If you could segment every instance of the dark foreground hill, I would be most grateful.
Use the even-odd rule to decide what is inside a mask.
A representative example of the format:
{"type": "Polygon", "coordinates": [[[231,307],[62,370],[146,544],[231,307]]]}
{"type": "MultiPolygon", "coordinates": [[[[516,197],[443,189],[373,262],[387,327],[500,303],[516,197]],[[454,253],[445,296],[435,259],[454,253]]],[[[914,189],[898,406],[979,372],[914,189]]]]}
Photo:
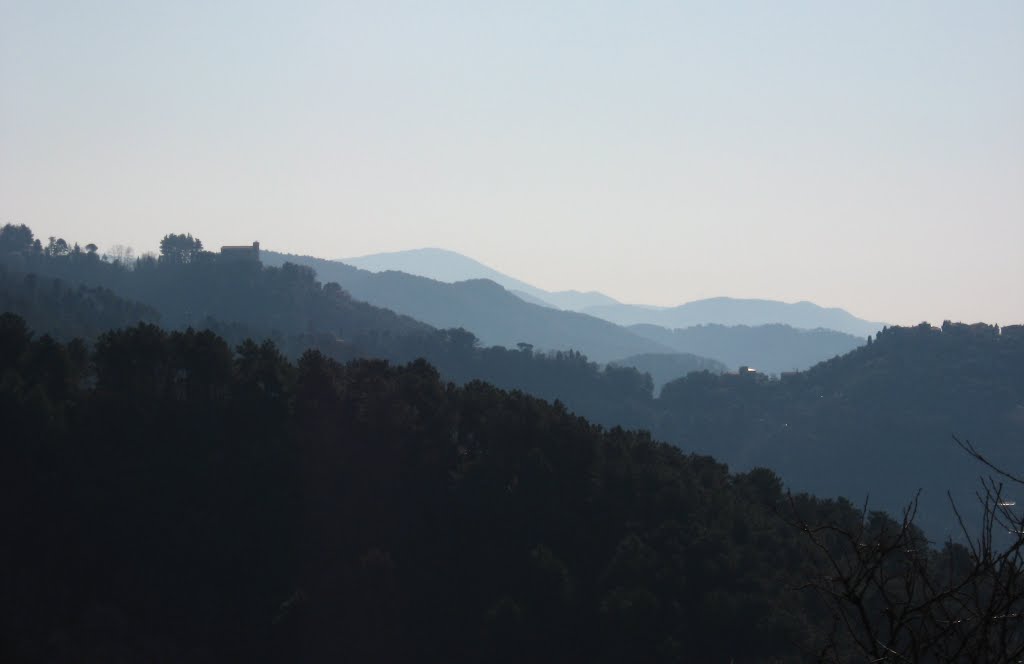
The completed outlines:
{"type": "MultiPolygon", "coordinates": [[[[271,343],[244,343],[235,351],[211,332],[165,332],[147,324],[102,335],[91,352],[32,336],[19,318],[6,313],[0,317],[0,411],[5,433],[0,450],[0,511],[5,535],[0,554],[5,600],[0,608],[0,652],[6,661],[511,662],[813,661],[833,622],[814,594],[799,589],[821,562],[800,532],[779,516],[792,509],[813,522],[859,527],[863,517],[850,503],[799,496],[789,503],[771,471],[731,475],[723,465],[653,441],[646,434],[597,428],[560,407],[478,382],[455,388],[423,361],[397,368],[374,360],[340,365],[313,351],[290,365],[271,343]]],[[[934,565],[949,567],[964,551],[935,553],[934,565]]],[[[882,515],[873,514],[879,528],[896,527],[882,515]]]]}

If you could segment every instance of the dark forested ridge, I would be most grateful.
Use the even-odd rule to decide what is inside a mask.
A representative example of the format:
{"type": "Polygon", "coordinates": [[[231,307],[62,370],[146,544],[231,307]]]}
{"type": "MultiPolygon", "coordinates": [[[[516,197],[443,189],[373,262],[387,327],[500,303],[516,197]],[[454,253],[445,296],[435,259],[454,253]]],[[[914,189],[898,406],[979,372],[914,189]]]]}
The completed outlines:
{"type": "Polygon", "coordinates": [[[0,312],[15,313],[25,319],[32,328],[45,330],[57,339],[94,338],[104,331],[141,322],[159,322],[159,313],[149,306],[123,299],[108,289],[81,285],[71,285],[61,280],[10,271],[0,263],[0,312]]]}
{"type": "Polygon", "coordinates": [[[216,254],[198,249],[186,254],[171,252],[161,256],[145,256],[131,261],[103,260],[97,253],[65,248],[0,252],[0,260],[11,272],[34,273],[72,283],[104,287],[125,298],[143,302],[159,312],[163,323],[168,326],[199,325],[212,318],[248,326],[262,334],[286,335],[325,331],[350,339],[372,332],[386,332],[396,335],[423,333],[433,329],[428,325],[354,299],[335,284],[319,285],[311,268],[293,264],[265,268],[257,262],[232,262],[218,260],[216,254]]]}
{"type": "MultiPolygon", "coordinates": [[[[93,348],[33,337],[20,318],[0,315],[0,413],[6,433],[0,452],[0,508],[5,530],[0,567],[8,572],[0,615],[0,653],[6,661],[265,661],[270,662],[399,661],[813,661],[831,622],[815,594],[797,589],[821,561],[779,511],[818,522],[859,524],[862,517],[850,503],[800,496],[788,503],[777,477],[766,469],[735,475],[708,457],[688,456],[641,433],[597,428],[559,406],[476,382],[457,388],[422,361],[396,368],[378,360],[339,364],[312,350],[291,365],[271,343],[244,342],[234,350],[210,332],[166,332],[147,324],[101,335],[93,348]]],[[[934,565],[961,553],[935,553],[934,565]]]]}
{"type": "Polygon", "coordinates": [[[950,435],[975,440],[992,460],[1005,468],[1021,468],[1024,458],[1024,336],[1019,325],[1000,330],[997,326],[946,323],[940,329],[926,324],[911,328],[888,328],[867,345],[809,369],[774,380],[761,376],[694,374],[664,386],[656,409],[661,419],[652,429],[660,436],[691,450],[708,452],[742,469],[768,463],[792,486],[815,492],[839,493],[858,500],[870,494],[873,504],[893,510],[922,488],[922,522],[931,536],[942,540],[956,528],[945,494],[949,489],[961,504],[972,504],[975,481],[982,468],[966,465],[950,435]]]}

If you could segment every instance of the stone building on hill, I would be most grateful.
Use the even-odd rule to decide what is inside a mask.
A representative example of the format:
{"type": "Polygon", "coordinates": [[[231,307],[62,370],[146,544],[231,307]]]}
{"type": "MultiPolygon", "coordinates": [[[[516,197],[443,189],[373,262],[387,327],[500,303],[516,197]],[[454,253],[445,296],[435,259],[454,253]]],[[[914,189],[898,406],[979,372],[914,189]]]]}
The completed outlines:
{"type": "Polygon", "coordinates": [[[219,260],[223,261],[240,262],[259,262],[259,257],[260,247],[259,242],[253,242],[251,246],[247,245],[225,246],[221,247],[219,256],[219,260]]]}

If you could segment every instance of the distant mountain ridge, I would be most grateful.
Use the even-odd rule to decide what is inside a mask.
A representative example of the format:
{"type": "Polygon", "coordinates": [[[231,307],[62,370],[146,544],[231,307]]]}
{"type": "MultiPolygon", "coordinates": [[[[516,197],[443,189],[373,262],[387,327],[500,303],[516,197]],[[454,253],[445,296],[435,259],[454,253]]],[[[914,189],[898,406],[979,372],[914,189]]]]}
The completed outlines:
{"type": "MultiPolygon", "coordinates": [[[[578,350],[597,363],[617,362],[651,373],[658,385],[694,370],[735,371],[739,365],[755,366],[762,372],[773,374],[808,368],[818,362],[849,351],[864,343],[866,338],[828,329],[807,330],[781,324],[743,326],[705,325],[676,329],[647,324],[625,327],[587,314],[531,303],[534,297],[521,291],[517,295],[488,278],[477,278],[451,283],[392,270],[375,273],[336,261],[264,252],[264,261],[271,266],[290,261],[312,267],[323,281],[335,281],[357,298],[387,308],[440,328],[463,327],[477,335],[483,344],[514,348],[522,342],[544,350],[578,350]],[[679,354],[689,354],[704,362],[715,362],[706,366],[691,360],[681,360],[679,354]],[[665,366],[655,366],[660,359],[665,366]],[[623,352],[626,348],[643,348],[623,352]]],[[[469,259],[456,261],[463,271],[448,270],[448,275],[464,274],[478,264],[469,259]]],[[[437,250],[415,253],[429,262],[452,253],[437,250]]],[[[663,313],[652,307],[650,314],[663,313]]]]}
{"type": "Polygon", "coordinates": [[[265,265],[280,266],[288,262],[312,267],[323,282],[336,282],[357,299],[397,312],[442,329],[462,327],[476,335],[484,345],[497,345],[515,349],[519,343],[534,345],[539,350],[576,350],[599,363],[645,353],[671,353],[670,348],[603,319],[577,312],[529,303],[488,278],[476,278],[450,283],[397,271],[372,272],[337,261],[265,251],[260,255],[265,265]]]}
{"type": "MultiPolygon", "coordinates": [[[[829,329],[801,329],[782,324],[750,325],[700,325],[679,329],[671,329],[649,324],[639,324],[627,328],[639,335],[670,347],[679,353],[689,353],[723,362],[732,372],[744,365],[754,368],[763,373],[777,375],[786,372],[805,370],[826,359],[845,354],[865,344],[864,338],[829,329]]],[[[642,370],[648,369],[633,364],[642,370]]]]}
{"type": "Polygon", "coordinates": [[[707,324],[756,326],[770,324],[782,324],[801,329],[830,329],[863,338],[880,330],[884,324],[861,319],[840,308],[824,307],[808,301],[792,303],[771,300],[718,297],[699,300],[672,307],[664,307],[622,303],[600,292],[561,291],[550,292],[504,274],[478,261],[453,251],[436,248],[426,248],[369,255],[339,260],[343,263],[373,272],[396,271],[449,283],[474,279],[489,279],[528,302],[586,314],[623,326],[649,324],[671,329],[707,324]]]}
{"type": "Polygon", "coordinates": [[[806,330],[823,329],[834,330],[862,338],[878,332],[884,324],[862,320],[839,308],[826,308],[808,301],[792,303],[760,299],[741,299],[726,297],[715,297],[691,302],[672,308],[655,308],[624,304],[609,305],[585,308],[584,312],[624,326],[647,324],[671,329],[713,324],[732,326],[753,326],[779,324],[806,330]]]}
{"type": "Polygon", "coordinates": [[[552,292],[544,290],[498,271],[476,260],[453,251],[439,248],[422,248],[410,250],[380,253],[357,257],[337,259],[340,262],[372,272],[396,271],[449,283],[479,279],[486,279],[494,282],[528,302],[539,305],[580,312],[589,307],[620,305],[617,300],[596,291],[583,292],[572,290],[552,292]]]}
{"type": "Polygon", "coordinates": [[[531,297],[547,302],[545,298],[546,292],[527,283],[499,272],[473,259],[453,251],[431,247],[411,250],[381,253],[357,257],[337,259],[339,262],[374,273],[395,271],[448,283],[478,279],[488,279],[513,292],[520,291],[531,297]]]}

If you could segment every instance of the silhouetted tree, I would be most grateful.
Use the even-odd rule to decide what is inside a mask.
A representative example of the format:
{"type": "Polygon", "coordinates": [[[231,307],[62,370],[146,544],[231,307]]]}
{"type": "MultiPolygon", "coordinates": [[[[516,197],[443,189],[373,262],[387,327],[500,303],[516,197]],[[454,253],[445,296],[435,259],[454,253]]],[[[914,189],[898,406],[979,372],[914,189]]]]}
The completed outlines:
{"type": "Polygon", "coordinates": [[[24,224],[20,225],[6,224],[0,230],[0,254],[4,253],[23,252],[31,252],[34,245],[34,239],[33,234],[30,228],[24,224]]]}
{"type": "Polygon", "coordinates": [[[66,241],[62,238],[57,238],[51,235],[49,238],[48,244],[45,250],[46,255],[53,257],[60,257],[68,255],[70,253],[70,249],[66,241]]]}
{"type": "Polygon", "coordinates": [[[953,439],[965,451],[997,474],[983,479],[978,497],[982,514],[980,529],[974,531],[965,523],[950,495],[966,546],[949,540],[941,550],[935,550],[914,523],[918,504],[915,497],[898,522],[879,512],[869,512],[865,504],[859,519],[813,525],[803,518],[794,522],[810,541],[813,553],[823,563],[821,572],[811,581],[834,621],[816,655],[820,661],[849,662],[852,656],[878,662],[1017,662],[1024,654],[1024,518],[1014,509],[1017,501],[1007,498],[1005,482],[1019,490],[1024,488],[1024,481],[989,462],[970,442],[953,439]]]}
{"type": "Polygon", "coordinates": [[[190,234],[169,234],[164,236],[160,243],[161,260],[174,264],[187,264],[193,262],[203,249],[202,242],[190,234]]]}

